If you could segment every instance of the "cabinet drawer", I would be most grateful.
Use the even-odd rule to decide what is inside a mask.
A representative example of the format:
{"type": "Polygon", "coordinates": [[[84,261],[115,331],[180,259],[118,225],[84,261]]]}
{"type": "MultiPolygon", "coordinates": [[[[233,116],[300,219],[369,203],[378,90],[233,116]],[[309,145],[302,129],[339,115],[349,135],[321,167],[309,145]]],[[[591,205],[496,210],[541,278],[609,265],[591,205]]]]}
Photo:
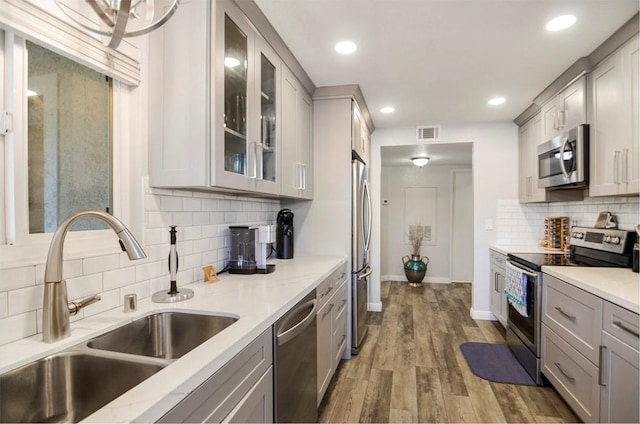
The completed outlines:
{"type": "Polygon", "coordinates": [[[599,399],[600,387],[598,383],[598,368],[562,339],[552,330],[543,323],[542,330],[542,372],[549,380],[564,399],[584,422],[593,422],[598,420],[599,414],[599,399]]]}
{"type": "Polygon", "coordinates": [[[550,328],[593,363],[597,364],[598,362],[603,303],[602,299],[544,273],[543,278],[543,290],[542,321],[550,328]]]}
{"type": "Polygon", "coordinates": [[[636,350],[640,350],[639,326],[639,315],[609,302],[605,301],[603,315],[603,330],[616,337],[636,350]]]}
{"type": "Polygon", "coordinates": [[[490,250],[490,260],[492,264],[504,270],[506,265],[507,256],[493,250],[490,250]]]}
{"type": "Polygon", "coordinates": [[[325,278],[317,287],[316,291],[317,295],[317,300],[318,304],[317,308],[320,309],[325,305],[339,284],[341,282],[346,279],[346,262],[337,269],[331,273],[329,277],[325,278]]]}
{"type": "Polygon", "coordinates": [[[208,422],[220,422],[229,414],[265,373],[273,363],[273,337],[271,328],[269,328],[202,384],[159,420],[164,423],[185,422],[193,423],[208,422]]]}

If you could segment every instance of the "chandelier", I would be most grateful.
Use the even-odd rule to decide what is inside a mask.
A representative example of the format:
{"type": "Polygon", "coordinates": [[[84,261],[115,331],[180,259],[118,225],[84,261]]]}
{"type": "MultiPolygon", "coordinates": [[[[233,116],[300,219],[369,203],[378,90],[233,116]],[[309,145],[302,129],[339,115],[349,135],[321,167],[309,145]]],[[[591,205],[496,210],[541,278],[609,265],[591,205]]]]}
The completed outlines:
{"type": "Polygon", "coordinates": [[[70,7],[61,0],[55,0],[58,7],[66,16],[81,27],[94,33],[109,37],[108,47],[116,49],[124,37],[133,37],[145,34],[163,25],[177,10],[180,0],[85,0],[100,19],[101,26],[97,27],[89,25],[81,20],[82,14],[70,7]],[[165,9],[163,14],[158,13],[159,9],[165,9]]]}

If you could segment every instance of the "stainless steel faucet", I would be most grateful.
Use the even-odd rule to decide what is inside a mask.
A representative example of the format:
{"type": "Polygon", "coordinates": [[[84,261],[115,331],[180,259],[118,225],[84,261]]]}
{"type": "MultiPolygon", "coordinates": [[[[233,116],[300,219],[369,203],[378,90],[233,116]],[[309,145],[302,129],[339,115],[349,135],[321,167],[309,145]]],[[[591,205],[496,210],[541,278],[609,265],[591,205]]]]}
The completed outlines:
{"type": "Polygon", "coordinates": [[[144,251],[132,234],[120,220],[101,210],[83,210],[74,214],[62,222],[54,234],[49,250],[45,268],[43,310],[43,341],[49,343],[60,340],[70,335],[70,315],[74,315],[82,308],[100,300],[99,296],[92,296],[79,302],[68,302],[66,282],[63,278],[63,246],[66,235],[71,226],[79,219],[85,217],[97,218],[110,226],[118,237],[122,249],[127,252],[129,259],[133,260],[146,258],[144,251]]]}

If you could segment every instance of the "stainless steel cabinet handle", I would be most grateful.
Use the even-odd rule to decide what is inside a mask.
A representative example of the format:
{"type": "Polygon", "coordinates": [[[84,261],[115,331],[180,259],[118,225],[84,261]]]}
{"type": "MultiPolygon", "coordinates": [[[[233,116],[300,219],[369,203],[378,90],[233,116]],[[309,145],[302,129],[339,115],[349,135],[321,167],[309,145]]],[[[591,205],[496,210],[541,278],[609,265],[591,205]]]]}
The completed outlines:
{"type": "Polygon", "coordinates": [[[557,306],[554,308],[562,315],[566,318],[573,322],[577,321],[576,320],[576,317],[567,313],[561,308],[557,306]]]}
{"type": "Polygon", "coordinates": [[[576,378],[572,377],[563,370],[561,366],[558,362],[555,362],[554,364],[558,369],[572,384],[575,383],[575,379],[576,378]]]}
{"type": "Polygon", "coordinates": [[[622,174],[621,182],[626,183],[628,182],[628,155],[629,149],[626,148],[622,150],[622,170],[621,174],[622,174]]]}
{"type": "Polygon", "coordinates": [[[613,154],[613,182],[617,184],[620,183],[619,172],[619,161],[620,151],[615,150],[613,154]]]}
{"type": "Polygon", "coordinates": [[[563,129],[565,125],[566,121],[566,116],[567,110],[562,109],[564,110],[558,110],[559,118],[558,116],[559,124],[559,129],[563,129]]]}
{"type": "Polygon", "coordinates": [[[494,291],[497,292],[498,292],[498,277],[497,273],[494,273],[494,291]]]}
{"type": "Polygon", "coordinates": [[[332,291],[334,287],[333,286],[329,286],[325,292],[322,296],[323,297],[327,295],[332,291]]]}
{"type": "Polygon", "coordinates": [[[613,321],[612,324],[626,332],[636,337],[636,338],[640,338],[640,334],[636,331],[634,329],[630,328],[625,325],[620,321],[613,321]]]}
{"type": "Polygon", "coordinates": [[[333,302],[332,304],[330,304],[328,308],[322,315],[322,319],[323,319],[330,313],[334,306],[333,302]]]}
{"type": "Polygon", "coordinates": [[[606,346],[601,345],[599,349],[599,367],[598,384],[601,386],[606,386],[606,379],[604,376],[604,371],[606,371],[604,363],[604,361],[606,354],[606,346]]]}

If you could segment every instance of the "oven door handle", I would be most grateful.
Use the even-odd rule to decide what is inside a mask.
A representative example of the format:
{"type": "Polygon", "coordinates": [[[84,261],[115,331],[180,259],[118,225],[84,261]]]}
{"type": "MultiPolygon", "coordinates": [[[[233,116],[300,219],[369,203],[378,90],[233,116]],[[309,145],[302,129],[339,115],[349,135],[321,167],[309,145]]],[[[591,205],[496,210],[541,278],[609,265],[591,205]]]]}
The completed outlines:
{"type": "Polygon", "coordinates": [[[538,275],[536,273],[528,271],[510,261],[508,261],[509,263],[510,264],[515,267],[519,269],[518,270],[524,274],[534,278],[538,277],[538,275]]]}

